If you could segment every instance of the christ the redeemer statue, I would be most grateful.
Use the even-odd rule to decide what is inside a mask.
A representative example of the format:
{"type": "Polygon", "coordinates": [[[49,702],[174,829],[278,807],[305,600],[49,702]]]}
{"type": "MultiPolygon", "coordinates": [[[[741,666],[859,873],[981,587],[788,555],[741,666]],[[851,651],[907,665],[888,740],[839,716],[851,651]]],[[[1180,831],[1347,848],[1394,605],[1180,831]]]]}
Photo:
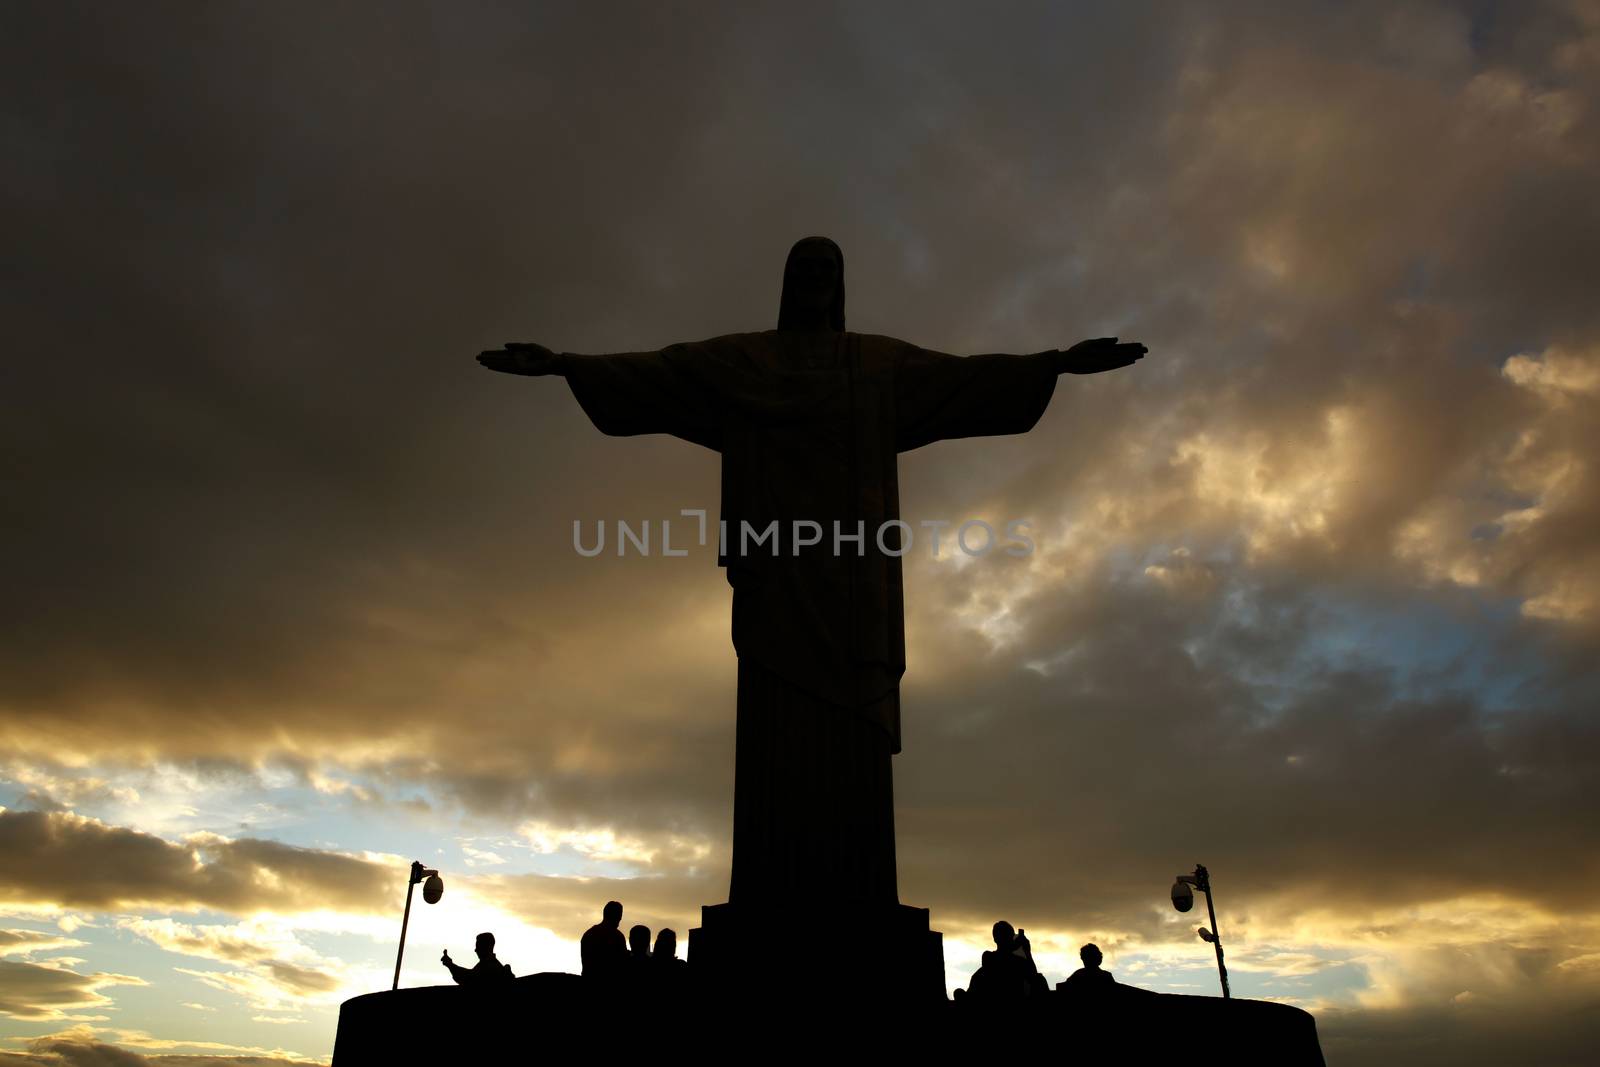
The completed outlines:
{"type": "Polygon", "coordinates": [[[815,236],[796,243],[786,262],[777,329],[673,345],[659,351],[603,355],[559,354],[537,344],[510,344],[477,357],[484,367],[517,375],[562,375],[593,424],[606,435],[669,434],[722,453],[721,517],[729,534],[719,560],[733,589],[732,636],[738,659],[737,726],[731,907],[823,899],[869,907],[897,904],[891,756],[900,750],[899,684],[905,667],[901,569],[895,528],[879,547],[879,528],[898,517],[897,455],[942,439],[1026,433],[1044,413],[1059,373],[1089,374],[1128,366],[1146,354],[1144,346],[1105,338],[1029,355],[947,356],[888,337],[845,332],[842,253],[832,241],[815,236]],[[745,525],[759,534],[777,520],[778,540],[741,537],[745,525]],[[816,544],[807,536],[792,536],[797,522],[821,528],[816,544]]]}

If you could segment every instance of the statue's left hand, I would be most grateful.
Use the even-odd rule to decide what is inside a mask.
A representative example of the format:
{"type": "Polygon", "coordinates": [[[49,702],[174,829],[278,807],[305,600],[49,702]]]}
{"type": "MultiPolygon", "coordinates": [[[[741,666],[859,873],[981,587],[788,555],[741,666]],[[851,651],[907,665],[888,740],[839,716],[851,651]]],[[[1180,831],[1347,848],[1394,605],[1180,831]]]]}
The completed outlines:
{"type": "Polygon", "coordinates": [[[1116,337],[1081,341],[1069,349],[1055,353],[1056,373],[1093,374],[1129,366],[1143,358],[1148,351],[1143,344],[1132,342],[1120,342],[1116,337]]]}

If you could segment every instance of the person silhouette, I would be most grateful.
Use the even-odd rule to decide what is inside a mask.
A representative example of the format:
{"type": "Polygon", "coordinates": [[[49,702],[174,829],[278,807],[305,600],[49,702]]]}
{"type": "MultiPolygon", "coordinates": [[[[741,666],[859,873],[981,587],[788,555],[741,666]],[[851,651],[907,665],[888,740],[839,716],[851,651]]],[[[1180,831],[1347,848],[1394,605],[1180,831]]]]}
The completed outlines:
{"type": "Polygon", "coordinates": [[[654,948],[645,969],[647,995],[658,1008],[681,1009],[690,991],[690,970],[687,962],[676,957],[677,944],[675,931],[663,928],[657,935],[654,948]]]}
{"type": "Polygon", "coordinates": [[[665,928],[658,933],[650,960],[652,972],[661,980],[674,983],[681,980],[686,974],[688,966],[687,962],[676,957],[676,935],[674,930],[665,928]]]}
{"type": "Polygon", "coordinates": [[[631,980],[642,981],[648,976],[650,959],[651,931],[646,925],[635,925],[630,929],[628,937],[628,953],[626,959],[627,970],[631,980]]]}
{"type": "Polygon", "coordinates": [[[995,922],[992,933],[996,949],[983,952],[981,965],[969,983],[968,996],[987,1001],[1006,1001],[1020,999],[1031,994],[1037,982],[1038,972],[1031,955],[1031,946],[1024,931],[1017,931],[1007,921],[995,922]]]}
{"type": "Polygon", "coordinates": [[[582,973],[585,977],[606,979],[615,978],[626,961],[627,949],[620,927],[623,911],[622,903],[610,900],[603,909],[602,921],[590,927],[583,935],[580,942],[582,973]]]}
{"type": "Polygon", "coordinates": [[[1056,987],[1073,996],[1102,994],[1117,984],[1111,972],[1101,969],[1103,955],[1098,946],[1089,942],[1080,949],[1081,967],[1056,987]]]}
{"type": "Polygon", "coordinates": [[[493,933],[485,932],[477,935],[474,949],[479,961],[472,969],[464,968],[454,963],[446,949],[441,956],[441,962],[450,972],[456,983],[465,986],[482,987],[511,979],[514,975],[510,967],[497,959],[494,952],[495,940],[493,933]]]}

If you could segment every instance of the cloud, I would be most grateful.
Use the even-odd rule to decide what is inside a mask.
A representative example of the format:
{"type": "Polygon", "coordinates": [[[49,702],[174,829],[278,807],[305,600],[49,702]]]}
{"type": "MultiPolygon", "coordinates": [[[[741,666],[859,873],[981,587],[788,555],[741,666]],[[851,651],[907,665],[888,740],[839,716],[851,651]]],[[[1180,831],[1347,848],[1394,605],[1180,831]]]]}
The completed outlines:
{"type": "Polygon", "coordinates": [[[726,899],[726,870],[667,868],[642,877],[626,878],[585,877],[579,878],[526,875],[485,876],[474,883],[474,889],[486,902],[510,915],[523,916],[573,943],[587,928],[598,922],[605,902],[615,899],[624,904],[628,926],[639,922],[654,929],[673,928],[678,932],[680,945],[687,947],[687,930],[699,926],[699,907],[726,899]]]}
{"type": "Polygon", "coordinates": [[[293,1010],[309,999],[332,1003],[340,999],[333,994],[349,994],[340,978],[317,970],[278,960],[271,960],[251,969],[224,972],[177,968],[178,972],[193,977],[210,988],[236,995],[255,1007],[279,1011],[293,1010]]]}
{"type": "Polygon", "coordinates": [[[64,811],[89,805],[112,803],[128,805],[139,804],[141,797],[136,789],[91,776],[55,773],[40,765],[19,761],[9,761],[2,772],[4,778],[27,787],[20,802],[32,809],[64,811]]]}
{"type": "Polygon", "coordinates": [[[692,866],[708,858],[713,848],[705,838],[658,834],[636,837],[619,835],[613,828],[582,830],[535,820],[522,823],[517,829],[532,852],[548,855],[567,849],[587,860],[605,862],[617,862],[645,867],[662,866],[692,866]]]}
{"type": "Polygon", "coordinates": [[[170,952],[243,967],[223,972],[176,968],[181,973],[191,975],[210,987],[242,996],[253,1006],[273,1010],[298,1007],[309,1001],[332,1002],[340,992],[348,995],[349,969],[339,961],[325,958],[303,943],[290,923],[278,918],[260,918],[236,924],[192,925],[168,919],[120,918],[117,927],[170,952]]]}
{"type": "MultiPolygon", "coordinates": [[[[131,1062],[138,1064],[148,1062],[163,1066],[195,1062],[207,1067],[211,1062],[252,1064],[303,1063],[307,1059],[285,1049],[244,1046],[211,1041],[185,1041],[162,1038],[138,1029],[99,1028],[80,1023],[60,1031],[40,1036],[29,1041],[29,1053],[38,1055],[70,1057],[74,1055],[138,1057],[131,1062]],[[177,1049],[202,1051],[176,1053],[177,1049]]],[[[113,1063],[130,1062],[125,1059],[113,1063]]]]}
{"type": "Polygon", "coordinates": [[[498,866],[503,865],[507,862],[504,857],[490,850],[479,849],[463,843],[460,847],[468,866],[498,866]]]}
{"type": "MultiPolygon", "coordinates": [[[[32,1040],[24,1053],[0,1051],[0,1067],[317,1067],[316,1062],[281,1051],[235,1048],[211,1043],[209,1047],[245,1053],[241,1055],[153,1054],[123,1047],[126,1043],[147,1047],[173,1044],[156,1041],[138,1031],[120,1032],[119,1043],[106,1043],[84,1028],[74,1029],[32,1040]]],[[[202,1041],[189,1047],[208,1047],[202,1041]]]]}
{"type": "Polygon", "coordinates": [[[120,929],[146,939],[166,950],[223,962],[239,962],[282,954],[299,954],[305,951],[288,932],[272,923],[260,920],[237,924],[200,926],[176,922],[170,919],[149,919],[126,916],[117,923],[120,929]]]}
{"type": "Polygon", "coordinates": [[[336,907],[358,912],[387,911],[395,892],[391,872],[376,863],[350,855],[248,838],[232,839],[209,833],[190,834],[181,844],[129,828],[110,825],[72,813],[0,810],[0,848],[17,859],[0,879],[0,899],[9,902],[44,902],[61,907],[121,911],[147,905],[182,910],[204,907],[240,913],[257,910],[292,911],[336,907]]]}
{"type": "Polygon", "coordinates": [[[24,1020],[55,1020],[72,1018],[86,1011],[100,1010],[112,1005],[112,998],[100,993],[101,989],[119,985],[147,985],[143,979],[132,976],[101,972],[85,975],[58,964],[40,964],[0,959],[0,1013],[24,1020]]]}
{"type": "Polygon", "coordinates": [[[45,932],[22,929],[0,929],[0,957],[11,955],[31,955],[35,953],[82,946],[86,942],[45,932]]]}
{"type": "Polygon", "coordinates": [[[1428,1067],[1473,1063],[1489,1064],[1515,1062],[1581,1063],[1600,1035],[1594,1022],[1592,1003],[1584,1008],[1532,1006],[1516,1012],[1482,1011],[1468,1001],[1451,1009],[1322,1012],[1317,1025],[1324,1053],[1329,1060],[1358,1067],[1375,1066],[1398,1061],[1428,1067]]]}

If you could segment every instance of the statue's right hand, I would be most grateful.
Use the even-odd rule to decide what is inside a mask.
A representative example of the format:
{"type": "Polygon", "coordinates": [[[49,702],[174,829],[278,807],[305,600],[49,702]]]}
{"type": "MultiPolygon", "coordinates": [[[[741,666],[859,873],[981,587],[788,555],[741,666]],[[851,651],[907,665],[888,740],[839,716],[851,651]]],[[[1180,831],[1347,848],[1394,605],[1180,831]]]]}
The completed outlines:
{"type": "Polygon", "coordinates": [[[477,361],[486,368],[505,373],[535,376],[557,373],[557,354],[543,346],[535,343],[507,343],[503,349],[480,352],[477,361]]]}

